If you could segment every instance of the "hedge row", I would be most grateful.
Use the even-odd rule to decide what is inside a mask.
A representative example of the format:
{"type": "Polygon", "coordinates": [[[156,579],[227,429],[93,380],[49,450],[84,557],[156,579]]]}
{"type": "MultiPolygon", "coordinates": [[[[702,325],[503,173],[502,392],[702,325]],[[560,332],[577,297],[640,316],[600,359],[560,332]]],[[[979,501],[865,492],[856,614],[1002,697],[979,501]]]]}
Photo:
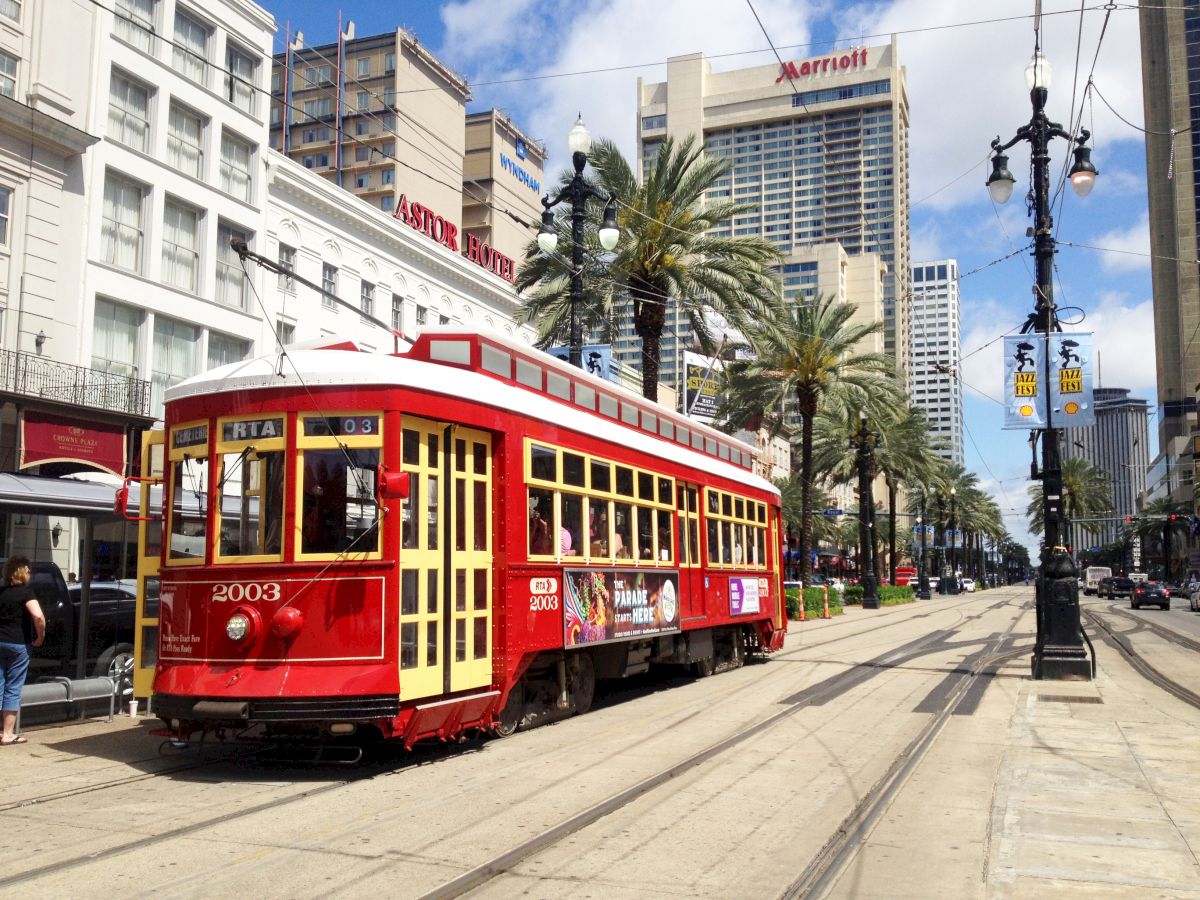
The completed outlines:
{"type": "MultiPolygon", "coordinates": [[[[900,586],[884,585],[878,589],[881,605],[886,606],[898,605],[915,601],[913,586],[900,586]]],[[[863,587],[856,585],[846,587],[844,601],[846,605],[862,605],[863,587]]]]}
{"type": "MultiPolygon", "coordinates": [[[[822,588],[811,587],[804,590],[804,608],[806,618],[822,617],[824,608],[824,592],[822,588]]],[[[788,619],[798,620],[800,616],[799,589],[789,587],[786,591],[786,603],[788,619]]],[[[841,600],[837,591],[829,590],[829,610],[831,616],[842,615],[843,611],[841,600]]]]}

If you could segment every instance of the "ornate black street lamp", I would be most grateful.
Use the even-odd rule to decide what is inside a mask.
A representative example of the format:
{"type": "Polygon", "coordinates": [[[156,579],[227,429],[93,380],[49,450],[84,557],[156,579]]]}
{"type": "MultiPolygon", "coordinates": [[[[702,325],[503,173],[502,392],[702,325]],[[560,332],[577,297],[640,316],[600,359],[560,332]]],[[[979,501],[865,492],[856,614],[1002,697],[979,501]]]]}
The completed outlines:
{"type": "Polygon", "coordinates": [[[878,446],[880,435],[868,429],[866,411],[860,411],[860,429],[850,440],[850,447],[857,450],[857,462],[859,486],[859,525],[861,550],[860,555],[860,583],[863,589],[863,609],[880,609],[880,603],[874,570],[874,505],[872,483],[874,476],[874,449],[878,446]]]}
{"type": "Polygon", "coordinates": [[[570,200],[572,228],[572,263],[570,289],[570,332],[569,363],[582,369],[582,339],[578,308],[583,298],[583,285],[584,225],[586,203],[589,198],[605,201],[603,222],[598,232],[599,241],[604,250],[610,251],[615,248],[619,239],[619,230],[616,221],[616,195],[604,196],[589,186],[583,176],[592,141],[580,115],[568,136],[575,175],[552,202],[547,194],[543,199],[542,225],[537,238],[538,244],[543,253],[550,254],[556,249],[558,236],[552,209],[564,200],[570,200]]]}
{"type": "MultiPolygon", "coordinates": [[[[1049,334],[1060,330],[1053,298],[1053,265],[1055,249],[1049,182],[1049,141],[1055,137],[1074,141],[1074,163],[1069,173],[1074,192],[1085,197],[1093,188],[1097,171],[1090,159],[1090,148],[1084,146],[1091,134],[1084,128],[1075,139],[1058,124],[1048,120],[1045,111],[1052,69],[1038,48],[1025,73],[1033,110],[1032,119],[1008,142],[993,141],[993,170],[986,183],[994,201],[1004,203],[1011,195],[1015,181],[1003,152],[1022,140],[1031,145],[1032,162],[1031,211],[1034,216],[1034,255],[1036,263],[1035,307],[1021,331],[1045,334],[1044,390],[1048,396],[1050,375],[1049,334]]],[[[1045,428],[1041,431],[1044,540],[1036,592],[1037,638],[1031,663],[1034,679],[1090,679],[1090,668],[1083,645],[1078,596],[1077,571],[1066,549],[1062,544],[1063,488],[1057,429],[1053,427],[1050,408],[1047,402],[1045,428]]]]}

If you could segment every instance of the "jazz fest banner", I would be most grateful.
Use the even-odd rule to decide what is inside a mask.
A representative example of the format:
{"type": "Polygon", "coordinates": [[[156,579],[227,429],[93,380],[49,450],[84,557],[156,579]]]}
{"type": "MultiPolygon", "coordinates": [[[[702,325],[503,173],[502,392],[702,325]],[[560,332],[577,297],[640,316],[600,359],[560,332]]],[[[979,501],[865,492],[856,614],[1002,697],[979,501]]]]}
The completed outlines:
{"type": "Polygon", "coordinates": [[[1065,427],[1084,427],[1094,424],[1093,383],[1093,335],[1089,333],[1056,333],[1050,335],[1051,373],[1049,397],[1052,411],[1051,425],[1056,428],[1065,427]]]}
{"type": "Polygon", "coordinates": [[[599,570],[569,570],[565,570],[564,627],[564,645],[568,647],[609,642],[639,636],[677,632],[680,627],[680,611],[678,599],[679,574],[673,571],[599,570]]]}
{"type": "Polygon", "coordinates": [[[1049,341],[1049,381],[1047,385],[1046,335],[1026,334],[1006,337],[1004,342],[1005,364],[1004,389],[1005,429],[1026,429],[1080,427],[1094,424],[1094,412],[1092,399],[1093,337],[1091,333],[1053,333],[1049,341]]]}

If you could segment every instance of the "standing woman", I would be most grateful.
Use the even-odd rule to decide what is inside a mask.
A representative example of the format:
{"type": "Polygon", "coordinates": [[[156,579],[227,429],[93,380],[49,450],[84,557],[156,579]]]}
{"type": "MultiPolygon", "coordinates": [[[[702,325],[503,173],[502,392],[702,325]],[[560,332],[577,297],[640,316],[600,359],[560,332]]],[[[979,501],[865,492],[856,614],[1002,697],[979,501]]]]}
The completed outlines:
{"type": "Polygon", "coordinates": [[[30,560],[22,555],[8,558],[3,568],[2,577],[4,587],[0,592],[0,692],[3,732],[0,736],[0,747],[27,742],[25,738],[15,734],[15,726],[22,690],[29,667],[28,626],[32,623],[33,638],[32,647],[42,646],[45,635],[45,616],[29,584],[32,575],[30,560]]]}

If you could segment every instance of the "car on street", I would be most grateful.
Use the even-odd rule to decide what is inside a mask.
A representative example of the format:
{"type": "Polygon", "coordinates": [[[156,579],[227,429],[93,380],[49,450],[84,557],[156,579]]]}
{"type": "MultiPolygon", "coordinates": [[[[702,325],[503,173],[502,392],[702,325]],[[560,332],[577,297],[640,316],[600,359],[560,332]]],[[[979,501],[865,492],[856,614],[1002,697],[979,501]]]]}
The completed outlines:
{"type": "Polygon", "coordinates": [[[961,590],[964,592],[973,593],[976,589],[976,582],[971,578],[961,578],[961,590]]]}
{"type": "Polygon", "coordinates": [[[1168,586],[1155,582],[1149,581],[1136,584],[1132,590],[1130,605],[1132,609],[1139,609],[1145,605],[1156,605],[1165,610],[1170,610],[1170,590],[1168,586]]]}
{"type": "Polygon", "coordinates": [[[1099,597],[1113,599],[1120,597],[1131,597],[1135,584],[1131,579],[1123,576],[1111,576],[1103,579],[1099,582],[1097,589],[1099,597]]]}

